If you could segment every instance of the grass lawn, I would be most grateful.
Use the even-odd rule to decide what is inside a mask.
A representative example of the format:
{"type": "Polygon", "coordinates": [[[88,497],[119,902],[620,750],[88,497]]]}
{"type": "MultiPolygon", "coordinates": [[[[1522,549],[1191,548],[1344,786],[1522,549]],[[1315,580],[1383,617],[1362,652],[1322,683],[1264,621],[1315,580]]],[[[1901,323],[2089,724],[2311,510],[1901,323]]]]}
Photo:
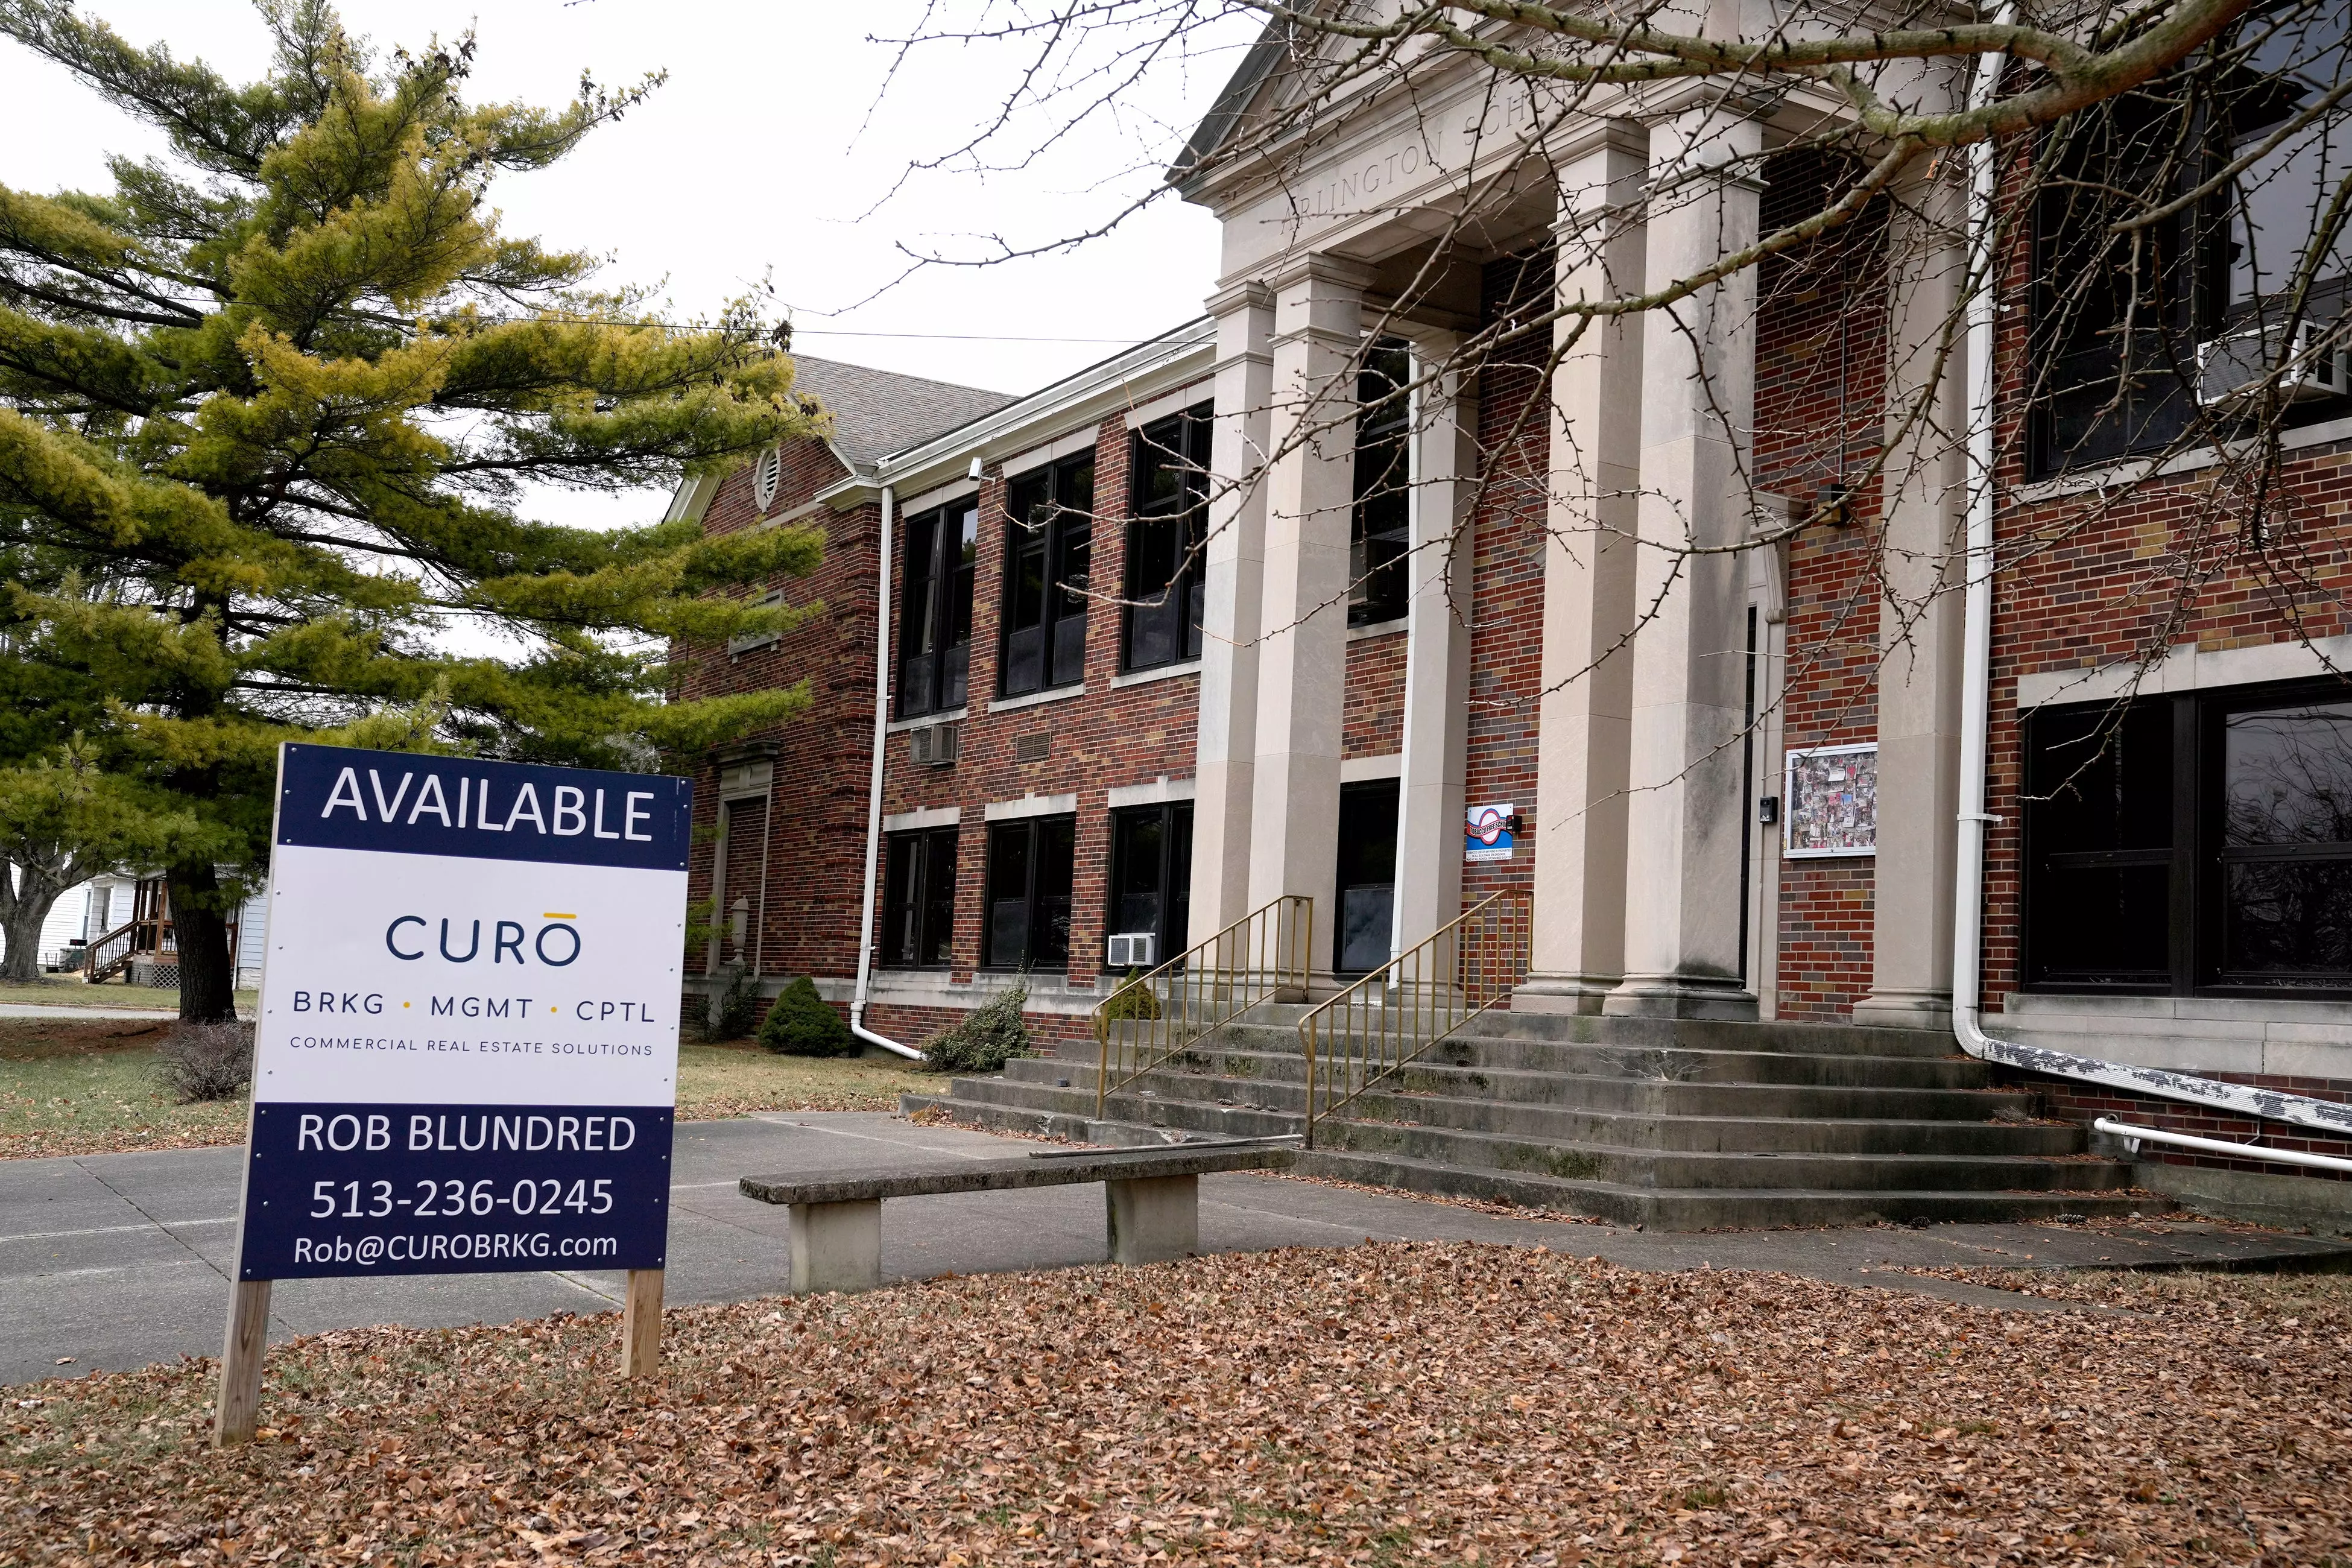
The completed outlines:
{"type": "MultiPolygon", "coordinates": [[[[177,989],[129,985],[117,981],[96,986],[70,976],[46,975],[34,984],[0,983],[0,1004],[23,1004],[121,1009],[163,1009],[176,1012],[180,1001],[177,989]]],[[[243,991],[234,994],[240,1016],[250,1017],[257,1004],[257,992],[243,991]]]]}
{"type": "MultiPolygon", "coordinates": [[[[166,1026],[132,1020],[0,1019],[0,1159],[236,1143],[243,1141],[247,1111],[242,1101],[181,1106],[156,1086],[156,1046],[166,1026]]],[[[772,1056],[754,1046],[686,1046],[681,1048],[679,1112],[682,1119],[711,1119],[772,1110],[896,1110],[898,1094],[937,1087],[937,1080],[886,1062],[861,1058],[819,1060],[772,1056]]]]}
{"type": "Polygon", "coordinates": [[[440,1331],[356,1329],[270,1349],[258,1444],[221,1455],[206,1449],[215,1370],[205,1360],[15,1388],[0,1418],[0,1563],[824,1564],[1232,1563],[1623,1565],[2352,1563],[2352,1280],[2342,1277],[2040,1275],[2034,1312],[1779,1276],[1700,1270],[1646,1275],[1546,1251],[1421,1243],[1212,1257],[1153,1268],[942,1279],[860,1294],[774,1299],[667,1313],[662,1375],[632,1384],[615,1377],[614,1314],[440,1331]]]}

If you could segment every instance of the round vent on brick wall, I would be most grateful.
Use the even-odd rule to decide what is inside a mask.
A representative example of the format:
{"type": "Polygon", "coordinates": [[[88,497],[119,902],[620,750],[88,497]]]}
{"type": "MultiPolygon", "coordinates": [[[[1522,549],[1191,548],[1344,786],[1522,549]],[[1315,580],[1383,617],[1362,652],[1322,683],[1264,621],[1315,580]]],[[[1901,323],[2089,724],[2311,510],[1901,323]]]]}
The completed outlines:
{"type": "Polygon", "coordinates": [[[779,445],[762,451],[755,461],[753,478],[756,507],[763,512],[772,504],[778,489],[781,476],[781,448],[779,445]]]}

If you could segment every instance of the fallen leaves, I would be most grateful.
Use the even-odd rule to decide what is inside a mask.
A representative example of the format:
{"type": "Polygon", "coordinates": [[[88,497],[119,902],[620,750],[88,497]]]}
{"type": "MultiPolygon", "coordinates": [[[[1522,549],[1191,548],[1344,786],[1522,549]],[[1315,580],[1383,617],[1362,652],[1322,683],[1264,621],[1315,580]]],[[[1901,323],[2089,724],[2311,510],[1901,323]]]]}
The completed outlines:
{"type": "Polygon", "coordinates": [[[760,1301],[668,1314],[663,1377],[633,1386],[614,1376],[614,1320],[559,1318],[484,1329],[333,1332],[271,1351],[264,1415],[275,1439],[224,1455],[204,1447],[213,1370],[205,1362],[42,1385],[0,1414],[0,1563],[249,1562],[931,1563],[1633,1563],[2345,1561],[2352,1544],[2352,1281],[2200,1276],[2069,1278],[2067,1293],[2109,1310],[2011,1312],[1783,1277],[1722,1272],[1645,1275],[1554,1254],[1448,1244],[1215,1257],[1158,1268],[942,1279],[867,1294],[760,1301]]]}

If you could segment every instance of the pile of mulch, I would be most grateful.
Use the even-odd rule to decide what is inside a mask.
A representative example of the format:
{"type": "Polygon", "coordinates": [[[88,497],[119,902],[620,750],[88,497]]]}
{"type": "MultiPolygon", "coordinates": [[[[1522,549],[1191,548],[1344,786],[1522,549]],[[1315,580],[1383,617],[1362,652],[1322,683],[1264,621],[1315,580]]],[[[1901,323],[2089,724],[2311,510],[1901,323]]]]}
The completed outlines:
{"type": "Polygon", "coordinates": [[[0,1417],[0,1563],[2352,1563],[2352,1289],[2345,1279],[2174,1276],[2070,1280],[2087,1310],[2006,1311],[1761,1274],[1645,1275],[1567,1256],[1449,1243],[1209,1258],[1160,1268],[946,1279],[869,1294],[761,1301],[670,1313],[663,1378],[634,1388],[615,1379],[613,1317],[452,1331],[360,1331],[312,1337],[270,1352],[267,1442],[223,1456],[203,1447],[213,1368],[202,1362],[14,1391],[0,1417]]]}

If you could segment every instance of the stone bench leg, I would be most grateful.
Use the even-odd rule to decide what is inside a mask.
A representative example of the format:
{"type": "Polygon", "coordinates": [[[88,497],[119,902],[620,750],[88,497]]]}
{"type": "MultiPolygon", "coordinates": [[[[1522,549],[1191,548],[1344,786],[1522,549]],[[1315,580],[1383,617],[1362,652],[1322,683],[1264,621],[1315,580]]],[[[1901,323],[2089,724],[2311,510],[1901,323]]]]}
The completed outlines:
{"type": "Polygon", "coordinates": [[[793,1294],[871,1289],[880,1283],[880,1199],[790,1205],[790,1289],[793,1294]]]}
{"type": "Polygon", "coordinates": [[[1198,1175],[1175,1175],[1106,1182],[1110,1259],[1118,1265],[1131,1266],[1165,1261],[1198,1252],[1198,1175]]]}

